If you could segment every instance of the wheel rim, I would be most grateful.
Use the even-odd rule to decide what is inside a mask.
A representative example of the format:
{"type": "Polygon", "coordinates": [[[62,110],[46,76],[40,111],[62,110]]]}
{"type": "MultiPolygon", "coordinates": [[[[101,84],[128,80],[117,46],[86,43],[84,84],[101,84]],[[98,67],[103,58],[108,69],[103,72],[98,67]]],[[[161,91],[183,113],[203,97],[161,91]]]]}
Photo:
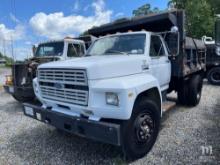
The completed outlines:
{"type": "Polygon", "coordinates": [[[155,128],[155,124],[154,124],[155,122],[150,114],[146,113],[143,113],[139,115],[136,119],[135,124],[136,140],[137,142],[143,144],[141,143],[146,143],[151,139],[155,128]]]}
{"type": "Polygon", "coordinates": [[[213,72],[211,77],[213,82],[220,82],[220,73],[218,72],[213,72]]]}

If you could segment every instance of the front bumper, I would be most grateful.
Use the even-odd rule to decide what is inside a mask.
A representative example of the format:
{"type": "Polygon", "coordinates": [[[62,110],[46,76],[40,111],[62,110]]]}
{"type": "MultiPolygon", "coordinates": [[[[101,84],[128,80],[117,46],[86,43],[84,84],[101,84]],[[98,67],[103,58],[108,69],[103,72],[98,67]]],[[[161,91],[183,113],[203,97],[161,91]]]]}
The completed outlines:
{"type": "Polygon", "coordinates": [[[75,134],[95,140],[119,146],[121,145],[120,129],[120,125],[118,124],[110,123],[99,121],[94,121],[90,120],[80,117],[76,117],[52,111],[53,110],[42,108],[42,107],[30,104],[24,103],[23,106],[23,110],[25,115],[32,118],[37,120],[51,125],[67,132],[75,134]]]}

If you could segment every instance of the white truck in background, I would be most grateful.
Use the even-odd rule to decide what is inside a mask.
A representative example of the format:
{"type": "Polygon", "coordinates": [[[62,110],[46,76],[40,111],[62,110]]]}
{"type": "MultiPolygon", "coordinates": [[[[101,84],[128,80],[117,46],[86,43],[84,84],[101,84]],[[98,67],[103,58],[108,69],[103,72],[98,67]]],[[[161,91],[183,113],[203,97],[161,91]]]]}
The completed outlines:
{"type": "Polygon", "coordinates": [[[120,146],[128,159],[136,159],[141,157],[148,153],[153,146],[158,135],[163,109],[162,105],[166,100],[166,94],[177,90],[179,102],[185,105],[195,106],[199,103],[201,96],[203,81],[203,76],[205,69],[205,47],[202,42],[185,36],[183,27],[184,23],[184,11],[175,11],[171,12],[136,18],[108,24],[89,30],[92,35],[99,37],[90,47],[85,56],[81,58],[43,64],[38,67],[37,76],[33,82],[34,90],[37,97],[41,102],[42,106],[30,104],[24,104],[24,114],[29,117],[52,125],[59,129],[100,141],[120,146]],[[195,51],[194,56],[188,54],[195,51]]]}
{"type": "Polygon", "coordinates": [[[13,96],[17,101],[22,102],[30,102],[34,100],[35,96],[32,84],[32,79],[36,77],[36,70],[39,64],[45,63],[53,61],[60,61],[69,59],[73,58],[77,58],[82,56],[85,54],[86,50],[91,44],[95,39],[95,37],[91,36],[83,36],[85,37],[73,38],[67,37],[61,40],[56,40],[39,43],[37,46],[33,46],[33,57],[25,60],[24,62],[15,62],[12,66],[12,74],[6,76],[6,82],[4,86],[5,91],[13,96]]]}

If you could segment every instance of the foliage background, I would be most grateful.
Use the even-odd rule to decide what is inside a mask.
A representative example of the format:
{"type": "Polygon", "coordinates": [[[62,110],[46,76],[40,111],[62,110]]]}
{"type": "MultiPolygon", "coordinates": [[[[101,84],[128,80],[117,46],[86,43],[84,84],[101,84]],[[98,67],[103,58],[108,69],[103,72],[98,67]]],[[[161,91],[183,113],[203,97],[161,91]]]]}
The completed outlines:
{"type": "MultiPolygon", "coordinates": [[[[186,29],[187,35],[196,38],[200,38],[205,35],[213,37],[214,35],[214,27],[216,18],[216,14],[220,14],[220,0],[170,0],[168,3],[168,9],[174,9],[172,8],[180,9],[184,9],[186,12],[186,29]]],[[[152,13],[156,13],[161,12],[158,8],[154,8],[152,9],[150,4],[146,4],[133,11],[133,16],[137,16],[146,15],[152,13]]]]}

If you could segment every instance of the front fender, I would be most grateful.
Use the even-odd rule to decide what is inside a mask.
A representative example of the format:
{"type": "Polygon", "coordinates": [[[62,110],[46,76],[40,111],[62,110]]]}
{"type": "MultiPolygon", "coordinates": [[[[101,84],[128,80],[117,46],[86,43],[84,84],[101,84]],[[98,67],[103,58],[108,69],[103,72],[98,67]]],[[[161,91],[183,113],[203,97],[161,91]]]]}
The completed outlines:
{"type": "Polygon", "coordinates": [[[123,119],[125,120],[130,119],[135,101],[139,94],[143,92],[153,88],[157,88],[160,94],[160,101],[161,99],[161,94],[159,84],[156,78],[151,75],[152,74],[144,73],[140,73],[142,74],[138,74],[127,76],[116,78],[107,79],[101,80],[92,80],[89,85],[90,87],[89,107],[92,107],[92,109],[97,109],[95,108],[101,107],[104,109],[108,109],[107,111],[103,110],[102,112],[99,111],[101,114],[98,114],[99,117],[109,118],[116,119],[123,119]],[[105,100],[105,93],[108,92],[113,92],[118,93],[120,101],[120,103],[119,107],[109,106],[111,105],[106,105],[105,100]],[[104,112],[106,112],[106,113],[101,113],[104,112]]]}

